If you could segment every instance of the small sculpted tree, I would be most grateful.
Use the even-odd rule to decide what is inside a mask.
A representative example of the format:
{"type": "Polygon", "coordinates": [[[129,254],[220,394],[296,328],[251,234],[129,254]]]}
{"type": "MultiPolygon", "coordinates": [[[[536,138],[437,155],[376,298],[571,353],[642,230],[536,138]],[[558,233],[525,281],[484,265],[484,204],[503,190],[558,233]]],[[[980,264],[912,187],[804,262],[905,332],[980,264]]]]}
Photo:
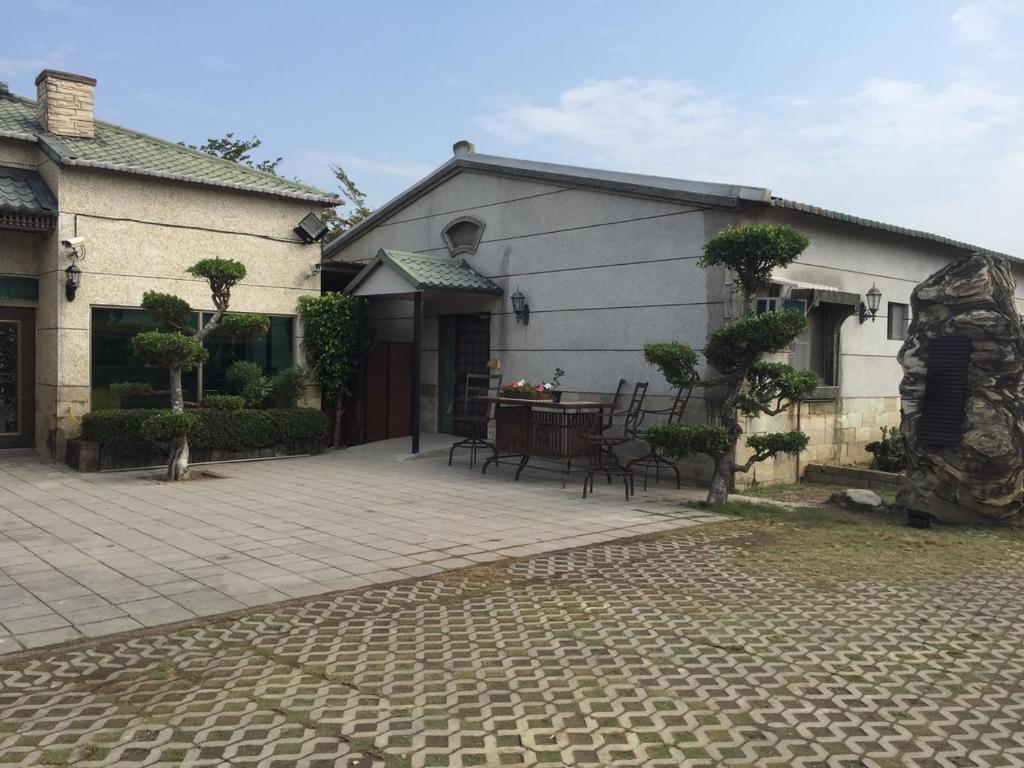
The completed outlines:
{"type": "Polygon", "coordinates": [[[704,267],[723,266],[735,275],[734,287],[742,297],[744,316],[708,333],[703,355],[715,375],[702,383],[718,392],[722,416],[718,425],[658,424],[647,429],[645,438],[665,454],[679,459],[695,454],[707,454],[714,464],[707,504],[716,507],[727,501],[735,473],[748,472],[755,464],[783,453],[795,454],[805,449],[809,438],[800,431],[751,435],[745,440],[752,453],[744,463],[737,464],[737,444],[743,433],[741,417],[772,416],[783,413],[791,404],[807,398],[818,384],[813,372],[797,371],[786,364],[764,360],[764,356],[785,351],[807,326],[807,319],[791,309],[752,315],[754,297],[769,286],[773,269],[790,265],[809,244],[808,238],[787,225],[754,225],[724,230],[706,243],[700,263],[704,267]]]}
{"type": "Polygon", "coordinates": [[[228,259],[204,259],[186,269],[192,276],[208,281],[215,310],[206,323],[193,329],[194,311],[186,301],[174,295],[149,291],[144,294],[142,305],[161,325],[163,329],[139,333],[133,339],[134,352],[150,367],[165,368],[169,371],[170,384],[171,414],[162,414],[147,420],[147,431],[152,439],[171,444],[167,475],[168,480],[180,480],[186,477],[189,467],[188,433],[194,423],[191,414],[186,414],[182,386],[182,372],[194,369],[209,358],[202,342],[213,334],[231,338],[241,338],[265,332],[269,329],[269,318],[263,315],[226,315],[230,301],[232,288],[246,276],[246,269],[240,262],[228,259]]]}
{"type": "Polygon", "coordinates": [[[344,403],[344,398],[350,393],[353,380],[358,369],[360,347],[358,321],[358,299],[341,293],[328,293],[318,296],[304,296],[299,299],[299,314],[304,324],[304,340],[307,362],[315,380],[320,384],[324,400],[334,404],[336,413],[332,443],[336,447],[340,444],[344,403]]]}

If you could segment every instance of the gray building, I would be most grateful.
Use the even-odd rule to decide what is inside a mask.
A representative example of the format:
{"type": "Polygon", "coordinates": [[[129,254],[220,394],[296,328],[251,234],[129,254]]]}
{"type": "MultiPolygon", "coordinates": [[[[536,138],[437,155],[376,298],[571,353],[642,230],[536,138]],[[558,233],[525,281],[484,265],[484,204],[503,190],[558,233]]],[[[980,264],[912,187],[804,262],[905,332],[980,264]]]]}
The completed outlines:
{"type": "MultiPolygon", "coordinates": [[[[880,427],[899,424],[899,367],[896,357],[909,320],[909,295],[915,285],[946,263],[981,248],[932,234],[862,219],[773,196],[769,189],[595,170],[479,154],[465,141],[455,144],[453,158],[324,248],[324,258],[338,270],[361,271],[354,294],[376,297],[369,305],[379,343],[400,345],[412,339],[412,291],[422,295],[421,430],[450,431],[455,384],[467,370],[498,368],[506,380],[547,381],[556,368],[563,368],[566,397],[611,397],[619,379],[650,382],[651,407],[663,406],[673,393],[642,357],[646,342],[679,340],[700,350],[707,332],[737,313],[729,274],[697,264],[704,242],[725,227],[757,222],[789,223],[810,237],[811,244],[798,261],[778,274],[758,305],[761,312],[785,306],[808,313],[809,329],[786,356],[795,366],[816,371],[822,383],[813,401],[768,423],[756,419],[746,425],[747,433],[800,426],[812,438],[802,462],[862,463],[870,459],[863,446],[879,437],[880,427]],[[877,316],[861,319],[860,306],[873,286],[882,293],[877,316]],[[509,297],[521,292],[530,308],[528,324],[517,320],[509,297]],[[477,291],[469,284],[478,277],[491,287],[477,291]],[[427,268],[419,278],[409,271],[427,268]]],[[[756,466],[758,481],[793,481],[799,469],[788,456],[756,466]]],[[[701,423],[715,411],[702,392],[696,392],[687,417],[701,423]]]]}

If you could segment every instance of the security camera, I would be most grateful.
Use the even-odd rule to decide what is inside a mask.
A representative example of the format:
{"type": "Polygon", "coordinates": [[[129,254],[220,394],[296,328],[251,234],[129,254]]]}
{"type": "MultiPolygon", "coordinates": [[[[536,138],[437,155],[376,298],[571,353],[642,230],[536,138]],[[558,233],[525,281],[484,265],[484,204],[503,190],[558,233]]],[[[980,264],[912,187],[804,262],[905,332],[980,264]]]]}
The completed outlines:
{"type": "Polygon", "coordinates": [[[62,245],[67,248],[76,249],[84,243],[84,237],[73,237],[61,241],[62,245]]]}
{"type": "Polygon", "coordinates": [[[317,275],[321,272],[322,266],[320,262],[310,263],[310,272],[311,276],[317,275]]]}

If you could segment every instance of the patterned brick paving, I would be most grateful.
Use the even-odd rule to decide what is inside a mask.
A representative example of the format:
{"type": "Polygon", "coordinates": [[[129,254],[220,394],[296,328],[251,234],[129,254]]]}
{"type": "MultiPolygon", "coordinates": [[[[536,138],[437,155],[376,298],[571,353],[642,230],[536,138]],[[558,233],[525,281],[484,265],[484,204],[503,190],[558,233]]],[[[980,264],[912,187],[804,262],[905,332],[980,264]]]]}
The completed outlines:
{"type": "Polygon", "coordinates": [[[925,767],[1024,766],[1024,595],[1024,540],[1011,538],[994,558],[963,566],[911,554],[892,573],[827,569],[787,545],[794,533],[761,523],[738,522],[698,527],[304,600],[219,623],[0,659],[0,763],[23,765],[138,766],[532,766],[536,765],[925,767]]]}

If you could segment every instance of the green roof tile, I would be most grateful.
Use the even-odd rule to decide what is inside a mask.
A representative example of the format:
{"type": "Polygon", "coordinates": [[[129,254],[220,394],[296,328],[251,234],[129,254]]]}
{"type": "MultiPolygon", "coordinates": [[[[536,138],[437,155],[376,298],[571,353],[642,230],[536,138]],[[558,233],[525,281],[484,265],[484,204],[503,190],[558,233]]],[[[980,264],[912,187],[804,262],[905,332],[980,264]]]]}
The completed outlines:
{"type": "Polygon", "coordinates": [[[307,185],[253,169],[249,167],[141,133],[97,120],[95,124],[95,137],[90,139],[66,137],[44,132],[35,119],[35,102],[8,94],[0,95],[0,135],[36,141],[55,154],[62,164],[92,167],[297,198],[330,205],[340,202],[338,196],[307,185]]]}
{"type": "Polygon", "coordinates": [[[56,214],[56,202],[49,189],[37,173],[25,170],[0,166],[0,211],[28,214],[56,214]]]}
{"type": "Polygon", "coordinates": [[[351,293],[374,269],[384,265],[389,266],[407,282],[413,291],[455,291],[499,295],[503,292],[501,288],[490,280],[472,269],[465,260],[442,256],[381,249],[376,256],[351,283],[347,290],[351,293]]]}

